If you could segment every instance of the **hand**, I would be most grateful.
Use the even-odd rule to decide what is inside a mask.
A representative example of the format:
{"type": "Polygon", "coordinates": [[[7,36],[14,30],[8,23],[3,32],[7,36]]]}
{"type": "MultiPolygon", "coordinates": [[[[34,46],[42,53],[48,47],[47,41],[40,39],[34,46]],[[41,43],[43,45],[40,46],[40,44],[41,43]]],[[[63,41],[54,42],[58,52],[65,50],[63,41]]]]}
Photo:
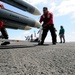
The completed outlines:
{"type": "Polygon", "coordinates": [[[46,25],[44,25],[43,24],[42,29],[46,29],[46,25]]]}
{"type": "Polygon", "coordinates": [[[46,23],[44,26],[43,24],[43,28],[46,28],[47,27],[46,23]]]}

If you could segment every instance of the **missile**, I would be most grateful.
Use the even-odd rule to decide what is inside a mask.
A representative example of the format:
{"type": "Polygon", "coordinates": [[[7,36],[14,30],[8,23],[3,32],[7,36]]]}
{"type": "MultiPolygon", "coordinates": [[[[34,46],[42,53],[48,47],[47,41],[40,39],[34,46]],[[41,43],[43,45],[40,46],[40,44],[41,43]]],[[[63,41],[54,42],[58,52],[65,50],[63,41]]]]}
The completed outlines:
{"type": "Polygon", "coordinates": [[[1,1],[11,5],[20,9],[24,11],[26,11],[32,14],[36,15],[40,15],[41,14],[39,10],[34,6],[23,0],[0,0],[1,1]]]}
{"type": "Polygon", "coordinates": [[[28,17],[15,12],[9,10],[4,8],[0,8],[0,20],[2,21],[6,21],[6,20],[10,22],[12,21],[13,22],[17,24],[15,25],[19,24],[21,26],[27,26],[39,28],[40,27],[40,23],[37,21],[33,19],[28,17]]]}
{"type": "Polygon", "coordinates": [[[2,25],[6,28],[15,29],[27,30],[30,30],[32,28],[30,26],[26,26],[20,25],[18,22],[18,24],[12,21],[5,20],[4,23],[4,25],[2,25]]]}

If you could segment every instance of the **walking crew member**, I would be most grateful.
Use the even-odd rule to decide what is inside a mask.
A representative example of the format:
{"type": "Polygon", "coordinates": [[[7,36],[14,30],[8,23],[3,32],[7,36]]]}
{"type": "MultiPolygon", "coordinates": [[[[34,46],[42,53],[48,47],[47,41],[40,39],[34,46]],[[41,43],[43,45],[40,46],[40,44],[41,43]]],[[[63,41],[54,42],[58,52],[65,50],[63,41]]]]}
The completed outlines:
{"type": "Polygon", "coordinates": [[[53,15],[52,12],[49,12],[47,7],[43,7],[43,14],[40,18],[40,22],[39,20],[40,24],[42,21],[43,23],[42,27],[43,25],[43,31],[41,39],[41,42],[37,44],[39,45],[43,45],[44,43],[45,38],[47,34],[48,30],[50,30],[52,38],[52,44],[54,44],[55,46],[56,42],[56,35],[54,27],[53,19],[53,15]]]}
{"type": "MultiPolygon", "coordinates": [[[[2,34],[5,39],[8,39],[8,35],[6,30],[4,26],[3,27],[4,23],[3,21],[0,21],[0,30],[2,34]]],[[[7,41],[2,43],[0,44],[2,45],[6,45],[11,43],[7,41]]],[[[0,8],[4,8],[3,4],[0,3],[0,8]]]]}

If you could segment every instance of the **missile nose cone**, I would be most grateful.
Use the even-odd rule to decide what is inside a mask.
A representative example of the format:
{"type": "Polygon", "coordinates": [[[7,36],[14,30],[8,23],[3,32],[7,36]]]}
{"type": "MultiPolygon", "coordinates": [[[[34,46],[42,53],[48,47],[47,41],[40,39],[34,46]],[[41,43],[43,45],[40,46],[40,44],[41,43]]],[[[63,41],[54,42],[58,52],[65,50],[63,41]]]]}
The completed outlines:
{"type": "Polygon", "coordinates": [[[41,15],[40,11],[36,8],[33,13],[35,15],[41,15]]]}
{"type": "Polygon", "coordinates": [[[32,28],[29,26],[25,26],[24,30],[25,29],[26,30],[30,30],[32,28]]]}
{"type": "Polygon", "coordinates": [[[40,26],[41,24],[37,21],[36,20],[35,27],[40,28],[40,26]]]}

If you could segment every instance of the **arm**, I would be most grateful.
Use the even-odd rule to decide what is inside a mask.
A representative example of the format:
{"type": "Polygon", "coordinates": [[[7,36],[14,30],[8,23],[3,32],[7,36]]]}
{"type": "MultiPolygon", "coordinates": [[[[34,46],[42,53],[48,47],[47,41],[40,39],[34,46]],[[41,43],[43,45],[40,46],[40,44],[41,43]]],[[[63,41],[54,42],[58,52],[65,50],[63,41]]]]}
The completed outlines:
{"type": "Polygon", "coordinates": [[[64,30],[64,35],[65,33],[65,28],[64,30]]]}
{"type": "Polygon", "coordinates": [[[1,21],[0,24],[0,29],[1,29],[4,23],[4,22],[1,21]]]}
{"type": "Polygon", "coordinates": [[[4,5],[2,4],[0,4],[0,7],[3,8],[4,8],[4,5]]]}
{"type": "MultiPolygon", "coordinates": [[[[3,27],[4,23],[2,20],[0,23],[0,29],[3,27]]],[[[1,3],[0,6],[1,8],[5,8],[4,7],[1,3]]]]}
{"type": "Polygon", "coordinates": [[[43,16],[41,16],[39,22],[41,23],[43,20],[43,16]]]}

